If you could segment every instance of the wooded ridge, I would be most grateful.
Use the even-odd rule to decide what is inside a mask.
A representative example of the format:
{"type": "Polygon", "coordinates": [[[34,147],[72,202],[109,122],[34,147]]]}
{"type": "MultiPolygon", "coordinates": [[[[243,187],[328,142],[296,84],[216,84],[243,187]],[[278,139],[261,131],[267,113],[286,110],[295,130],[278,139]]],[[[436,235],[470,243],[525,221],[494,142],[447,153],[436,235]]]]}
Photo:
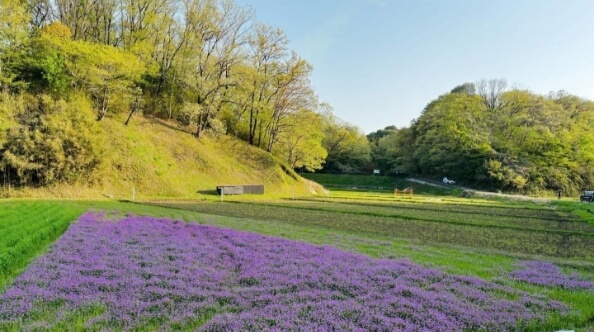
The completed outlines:
{"type": "Polygon", "coordinates": [[[374,158],[378,165],[393,172],[420,174],[439,179],[444,176],[455,179],[456,182],[481,188],[536,194],[563,191],[563,195],[574,195],[583,190],[594,187],[594,102],[577,97],[561,91],[542,96],[526,90],[508,89],[506,81],[499,79],[462,84],[428,104],[420,117],[405,128],[388,127],[368,135],[374,149],[374,158]]]}

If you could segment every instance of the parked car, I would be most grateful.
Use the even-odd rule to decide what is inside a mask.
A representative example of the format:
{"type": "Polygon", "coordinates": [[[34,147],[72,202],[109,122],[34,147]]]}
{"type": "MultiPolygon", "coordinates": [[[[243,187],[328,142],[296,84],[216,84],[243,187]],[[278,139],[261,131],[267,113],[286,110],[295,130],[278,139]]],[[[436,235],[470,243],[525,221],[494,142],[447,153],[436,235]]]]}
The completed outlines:
{"type": "Polygon", "coordinates": [[[594,202],[594,191],[584,191],[582,195],[580,197],[580,202],[584,202],[585,201],[590,203],[594,202]]]}

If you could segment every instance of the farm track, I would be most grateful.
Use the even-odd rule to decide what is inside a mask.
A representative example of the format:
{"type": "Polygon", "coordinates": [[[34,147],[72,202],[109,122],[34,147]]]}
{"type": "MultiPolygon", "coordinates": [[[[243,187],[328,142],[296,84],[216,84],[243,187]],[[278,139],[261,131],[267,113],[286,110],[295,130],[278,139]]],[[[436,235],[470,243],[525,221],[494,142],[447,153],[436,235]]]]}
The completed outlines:
{"type": "Polygon", "coordinates": [[[477,195],[481,197],[503,198],[521,201],[526,201],[536,203],[546,203],[551,201],[551,199],[547,198],[532,197],[528,196],[520,195],[497,193],[479,190],[474,189],[457,185],[446,185],[432,180],[428,180],[412,178],[406,178],[407,181],[413,182],[425,185],[434,186],[440,188],[454,188],[462,190],[470,191],[477,195]]]}

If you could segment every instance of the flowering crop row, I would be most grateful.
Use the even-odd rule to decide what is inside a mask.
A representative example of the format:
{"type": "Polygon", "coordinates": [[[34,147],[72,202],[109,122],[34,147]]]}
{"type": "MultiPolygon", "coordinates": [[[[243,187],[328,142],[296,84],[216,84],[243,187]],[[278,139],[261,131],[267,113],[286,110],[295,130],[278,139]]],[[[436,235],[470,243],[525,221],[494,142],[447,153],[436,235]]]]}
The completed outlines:
{"type": "Polygon", "coordinates": [[[133,216],[117,221],[109,221],[99,214],[87,213],[74,223],[48,253],[33,263],[0,298],[0,327],[17,325],[24,329],[51,329],[70,313],[82,307],[96,305],[107,309],[86,323],[88,328],[101,327],[112,330],[129,330],[151,321],[160,322],[159,330],[186,326],[198,318],[203,318],[202,331],[287,331],[296,330],[319,331],[444,331],[475,330],[504,331],[533,320],[542,320],[547,312],[567,310],[562,304],[545,300],[511,288],[474,278],[451,275],[435,269],[428,269],[408,261],[380,260],[338,250],[328,246],[315,246],[293,241],[184,222],[133,216]],[[38,321],[49,303],[62,303],[51,321],[38,321]]]}
{"type": "Polygon", "coordinates": [[[509,274],[510,278],[521,281],[540,286],[565,288],[571,290],[592,290],[594,293],[594,282],[584,280],[580,275],[575,272],[569,275],[562,273],[561,269],[552,263],[543,261],[524,261],[519,263],[519,269],[509,274]]]}

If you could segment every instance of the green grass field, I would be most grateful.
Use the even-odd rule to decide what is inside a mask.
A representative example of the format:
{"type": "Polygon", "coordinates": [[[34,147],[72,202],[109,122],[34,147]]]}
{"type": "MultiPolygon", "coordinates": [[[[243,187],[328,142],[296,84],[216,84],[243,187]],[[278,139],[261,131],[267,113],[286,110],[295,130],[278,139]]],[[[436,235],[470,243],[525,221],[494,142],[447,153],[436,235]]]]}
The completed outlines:
{"type": "Polygon", "coordinates": [[[446,188],[427,185],[408,181],[404,178],[400,177],[373,175],[347,175],[312,173],[304,173],[300,175],[307,179],[314,181],[321,184],[330,189],[345,189],[351,192],[369,192],[373,191],[378,192],[393,192],[394,189],[399,189],[412,188],[415,193],[443,196],[446,195],[458,195],[462,191],[454,188],[446,188]]]}
{"type": "MultiPolygon", "coordinates": [[[[251,201],[249,197],[226,197],[225,202],[159,201],[140,203],[108,201],[55,201],[9,200],[0,202],[0,290],[4,290],[34,259],[44,253],[78,216],[86,210],[107,210],[122,214],[136,214],[179,219],[318,244],[325,244],[379,258],[406,258],[426,266],[440,268],[449,273],[479,277],[561,301],[573,309],[563,317],[552,313],[546,326],[525,327],[531,331],[570,329],[588,331],[594,328],[594,293],[586,290],[581,291],[537,286],[510,280],[506,277],[521,260],[541,260],[553,262],[567,273],[574,272],[594,282],[594,227],[588,205],[566,202],[552,205],[480,199],[464,199],[451,196],[416,195],[412,197],[394,197],[391,193],[338,190],[324,196],[279,200],[262,198],[251,201]]],[[[74,316],[72,322],[80,321],[82,316],[74,316]]]]}

